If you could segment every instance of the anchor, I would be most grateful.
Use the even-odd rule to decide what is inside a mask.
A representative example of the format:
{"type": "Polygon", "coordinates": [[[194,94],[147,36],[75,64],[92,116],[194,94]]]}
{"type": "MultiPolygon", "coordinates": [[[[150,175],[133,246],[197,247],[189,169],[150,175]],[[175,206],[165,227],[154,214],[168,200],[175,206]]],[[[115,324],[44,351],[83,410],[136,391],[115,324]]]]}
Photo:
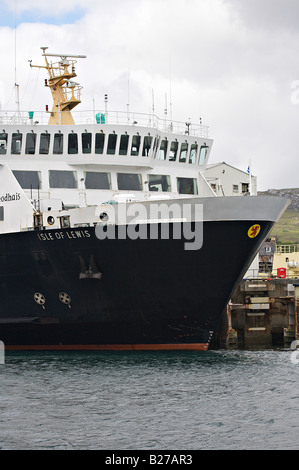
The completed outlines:
{"type": "Polygon", "coordinates": [[[93,254],[90,257],[90,259],[88,268],[87,269],[86,263],[82,256],[80,254],[79,257],[81,269],[81,271],[79,274],[79,279],[89,279],[93,278],[98,279],[102,279],[103,274],[99,271],[96,265],[93,254]]]}

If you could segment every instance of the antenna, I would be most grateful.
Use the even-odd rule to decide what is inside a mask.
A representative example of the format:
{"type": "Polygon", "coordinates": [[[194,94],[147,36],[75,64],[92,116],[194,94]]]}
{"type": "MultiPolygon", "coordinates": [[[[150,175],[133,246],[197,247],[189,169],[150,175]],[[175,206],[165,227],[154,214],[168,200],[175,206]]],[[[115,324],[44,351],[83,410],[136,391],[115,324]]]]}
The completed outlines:
{"type": "Polygon", "coordinates": [[[105,109],[105,120],[107,123],[108,117],[108,94],[106,94],[104,95],[105,109]]]}
{"type": "Polygon", "coordinates": [[[15,49],[15,84],[16,86],[17,80],[17,76],[16,69],[17,71],[16,59],[17,41],[17,36],[16,32],[17,28],[17,0],[15,0],[15,6],[14,23],[14,33],[15,45],[14,43],[15,49]]]}
{"type": "Polygon", "coordinates": [[[49,53],[45,53],[45,50],[49,48],[46,47],[42,47],[40,48],[44,51],[43,52],[42,56],[46,56],[59,57],[62,59],[73,58],[85,58],[88,56],[84,55],[79,55],[61,54],[49,53]]]}
{"type": "Polygon", "coordinates": [[[164,110],[165,120],[164,124],[165,128],[166,131],[166,127],[167,113],[167,93],[165,93],[165,106],[164,110]]]}
{"type": "Polygon", "coordinates": [[[248,168],[247,173],[248,171],[249,178],[249,182],[248,191],[251,196],[252,194],[252,180],[251,163],[251,158],[249,161],[248,168]]]}
{"type": "Polygon", "coordinates": [[[165,93],[165,106],[164,113],[166,117],[167,115],[167,93],[165,93]]]}
{"type": "Polygon", "coordinates": [[[152,110],[153,122],[154,124],[154,114],[155,110],[154,97],[154,90],[152,87],[152,110]]]}
{"type": "Polygon", "coordinates": [[[172,122],[172,78],[171,61],[171,54],[169,57],[169,87],[170,101],[169,105],[170,109],[170,119],[172,122]]]}
{"type": "Polygon", "coordinates": [[[19,86],[17,83],[17,0],[15,0],[15,6],[14,25],[14,36],[15,42],[14,46],[15,64],[15,80],[16,96],[17,114],[18,118],[20,114],[19,107],[20,103],[19,102],[19,86]]]}
{"type": "Polygon", "coordinates": [[[129,114],[130,102],[130,58],[129,60],[128,77],[128,83],[127,98],[128,96],[127,103],[127,116],[128,122],[129,124],[130,118],[129,114]]]}

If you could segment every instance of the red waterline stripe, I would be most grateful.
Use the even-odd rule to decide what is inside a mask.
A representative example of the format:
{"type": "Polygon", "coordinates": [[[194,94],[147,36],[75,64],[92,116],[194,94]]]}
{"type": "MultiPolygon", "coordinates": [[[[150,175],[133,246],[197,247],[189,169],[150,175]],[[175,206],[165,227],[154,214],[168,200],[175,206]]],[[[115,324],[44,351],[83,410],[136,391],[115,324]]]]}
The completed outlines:
{"type": "Polygon", "coordinates": [[[181,343],[177,344],[125,344],[93,345],[9,345],[5,346],[5,351],[38,350],[65,350],[63,351],[80,350],[82,351],[87,350],[97,350],[101,351],[106,350],[129,351],[140,350],[207,350],[210,344],[206,343],[186,343],[184,344],[181,343]]]}

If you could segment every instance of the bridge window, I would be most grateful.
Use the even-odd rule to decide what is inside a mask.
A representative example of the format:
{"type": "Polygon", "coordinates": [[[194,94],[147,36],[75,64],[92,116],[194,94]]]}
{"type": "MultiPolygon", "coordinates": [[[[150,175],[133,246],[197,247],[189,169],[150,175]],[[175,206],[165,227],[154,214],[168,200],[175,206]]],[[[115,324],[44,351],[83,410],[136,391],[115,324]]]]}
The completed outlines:
{"type": "Polygon", "coordinates": [[[68,134],[68,154],[78,154],[78,137],[76,133],[72,133],[68,134]]]}
{"type": "Polygon", "coordinates": [[[121,135],[120,144],[119,154],[122,155],[127,155],[128,148],[129,136],[130,135],[125,134],[123,135],[121,135]]]}
{"type": "Polygon", "coordinates": [[[56,133],[55,132],[54,137],[53,154],[62,154],[63,152],[63,134],[61,133],[56,133]]]}
{"type": "Polygon", "coordinates": [[[167,139],[163,139],[161,142],[159,151],[158,158],[160,160],[166,160],[166,156],[167,152],[168,143],[167,139]]]}
{"type": "Polygon", "coordinates": [[[7,150],[7,133],[0,133],[0,154],[6,154],[7,150]]]}
{"type": "Polygon", "coordinates": [[[96,133],[95,144],[95,153],[98,154],[103,154],[105,138],[105,134],[103,133],[96,133]]]}
{"type": "Polygon", "coordinates": [[[20,133],[13,133],[12,136],[11,149],[11,153],[14,154],[19,154],[21,153],[22,139],[22,134],[20,133]]]}
{"type": "Polygon", "coordinates": [[[179,162],[186,162],[188,149],[188,144],[187,142],[183,142],[181,145],[180,153],[179,162]]]}
{"type": "Polygon", "coordinates": [[[205,158],[206,158],[209,147],[205,145],[204,145],[202,146],[201,146],[199,155],[199,159],[198,164],[200,165],[204,164],[205,158]]]}
{"type": "Polygon", "coordinates": [[[111,177],[110,173],[100,172],[85,172],[85,185],[86,189],[111,189],[111,177]]]}
{"type": "Polygon", "coordinates": [[[109,134],[108,140],[107,153],[108,154],[113,155],[115,154],[117,138],[117,135],[113,133],[114,134],[109,134]]]}
{"type": "Polygon", "coordinates": [[[135,174],[119,173],[117,174],[118,186],[118,190],[123,190],[142,191],[142,182],[141,175],[139,174],[135,174]]]}
{"type": "Polygon", "coordinates": [[[37,171],[28,171],[14,170],[13,173],[18,182],[23,189],[37,189],[41,188],[41,173],[37,171]]]}
{"type": "Polygon", "coordinates": [[[140,144],[141,139],[139,135],[133,135],[132,139],[131,154],[133,156],[137,156],[139,154],[140,144]]]}
{"type": "Polygon", "coordinates": [[[195,143],[191,145],[189,160],[189,163],[192,164],[196,163],[197,151],[198,147],[199,146],[195,143]]]}
{"type": "Polygon", "coordinates": [[[26,138],[25,153],[28,154],[35,154],[36,140],[36,133],[30,132],[31,133],[27,133],[26,138]]]}
{"type": "Polygon", "coordinates": [[[159,147],[159,143],[160,139],[159,137],[155,137],[153,148],[153,157],[156,158],[157,151],[159,147]]]}
{"type": "Polygon", "coordinates": [[[40,136],[40,144],[39,153],[42,154],[48,154],[49,152],[50,138],[50,134],[48,133],[42,133],[40,136]]]}
{"type": "Polygon", "coordinates": [[[151,147],[153,139],[153,137],[151,136],[145,136],[144,138],[143,145],[142,156],[149,156],[150,154],[151,147]]]}
{"type": "Polygon", "coordinates": [[[91,152],[92,138],[92,134],[87,132],[83,133],[82,134],[82,150],[83,154],[90,154],[91,152]]]}
{"type": "Polygon", "coordinates": [[[78,187],[77,180],[77,176],[76,172],[71,171],[55,170],[49,170],[49,176],[50,188],[76,188],[78,187]]]}
{"type": "Polygon", "coordinates": [[[148,175],[148,183],[149,191],[158,191],[169,192],[171,191],[170,176],[166,175],[148,175]]]}
{"type": "Polygon", "coordinates": [[[197,180],[192,178],[177,178],[177,189],[179,194],[198,194],[197,180]]]}
{"type": "Polygon", "coordinates": [[[172,141],[171,143],[169,157],[169,161],[176,161],[178,149],[178,142],[176,141],[172,141]]]}

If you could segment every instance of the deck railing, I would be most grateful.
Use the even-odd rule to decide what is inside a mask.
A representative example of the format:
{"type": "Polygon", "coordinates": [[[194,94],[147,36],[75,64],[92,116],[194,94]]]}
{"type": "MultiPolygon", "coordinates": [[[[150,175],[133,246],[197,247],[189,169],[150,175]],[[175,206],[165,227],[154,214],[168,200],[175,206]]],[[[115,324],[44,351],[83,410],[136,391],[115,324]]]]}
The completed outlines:
{"type": "MultiPolygon", "coordinates": [[[[133,126],[150,127],[166,133],[183,134],[205,138],[209,138],[209,127],[201,123],[195,124],[187,120],[183,122],[166,119],[162,119],[153,114],[148,114],[119,111],[88,110],[90,111],[71,111],[75,124],[95,124],[103,126],[107,124],[116,125],[133,126]]],[[[49,120],[49,115],[51,111],[0,111],[0,125],[47,125],[49,120]]]]}

